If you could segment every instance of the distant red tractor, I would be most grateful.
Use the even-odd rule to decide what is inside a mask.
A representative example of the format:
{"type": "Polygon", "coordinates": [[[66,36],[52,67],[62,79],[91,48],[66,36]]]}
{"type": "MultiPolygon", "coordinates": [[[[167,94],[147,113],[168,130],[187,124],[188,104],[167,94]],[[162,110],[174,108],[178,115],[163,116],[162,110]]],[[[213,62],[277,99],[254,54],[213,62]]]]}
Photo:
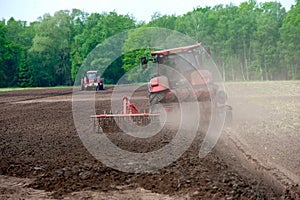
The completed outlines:
{"type": "Polygon", "coordinates": [[[84,91],[91,90],[104,90],[104,86],[103,81],[98,74],[99,73],[95,70],[93,71],[87,71],[87,73],[83,75],[83,78],[81,80],[81,90],[86,90],[84,91]]]}

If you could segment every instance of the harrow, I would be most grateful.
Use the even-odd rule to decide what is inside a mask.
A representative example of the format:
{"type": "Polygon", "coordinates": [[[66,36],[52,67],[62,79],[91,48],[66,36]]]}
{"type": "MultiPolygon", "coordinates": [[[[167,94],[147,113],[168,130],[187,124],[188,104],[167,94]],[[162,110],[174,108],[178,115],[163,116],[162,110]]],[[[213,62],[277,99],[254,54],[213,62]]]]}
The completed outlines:
{"type": "Polygon", "coordinates": [[[112,112],[95,115],[91,115],[90,117],[94,120],[94,130],[98,133],[105,132],[117,132],[121,131],[121,127],[125,127],[127,126],[130,130],[130,126],[146,126],[150,123],[159,123],[159,118],[160,114],[156,113],[149,113],[145,112],[141,113],[139,111],[135,105],[129,101],[128,97],[124,96],[123,99],[123,104],[122,106],[123,108],[121,113],[112,113],[112,112]]]}

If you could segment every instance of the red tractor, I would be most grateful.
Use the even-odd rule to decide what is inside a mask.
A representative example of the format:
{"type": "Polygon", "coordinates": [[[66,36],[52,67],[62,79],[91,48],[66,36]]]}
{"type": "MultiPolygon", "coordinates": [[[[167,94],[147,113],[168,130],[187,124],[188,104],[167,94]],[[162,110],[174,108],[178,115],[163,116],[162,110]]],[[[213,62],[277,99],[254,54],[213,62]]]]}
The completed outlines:
{"type": "Polygon", "coordinates": [[[103,81],[98,74],[98,72],[96,71],[87,71],[87,73],[83,75],[83,78],[81,80],[81,90],[99,90],[103,90],[104,88],[103,81]]]}
{"type": "Polygon", "coordinates": [[[152,109],[157,104],[162,103],[162,104],[166,110],[172,110],[180,102],[198,101],[200,103],[200,107],[202,114],[202,119],[205,121],[209,120],[213,111],[222,112],[225,108],[227,113],[230,112],[228,116],[231,119],[231,107],[226,105],[227,96],[223,90],[220,90],[218,85],[214,83],[213,77],[208,67],[205,62],[205,58],[210,57],[210,52],[203,49],[200,43],[194,45],[151,52],[151,58],[141,57],[141,63],[143,68],[146,69],[148,61],[151,61],[156,64],[156,75],[150,81],[148,85],[149,98],[152,109]]]}
{"type": "Polygon", "coordinates": [[[193,111],[199,112],[193,109],[194,103],[198,103],[200,114],[200,121],[206,124],[211,122],[215,116],[220,116],[220,120],[224,116],[231,121],[231,107],[226,105],[227,97],[224,91],[220,80],[213,80],[213,75],[210,71],[210,64],[214,64],[211,59],[209,51],[207,51],[199,44],[188,46],[151,52],[151,58],[141,57],[142,68],[146,70],[148,61],[151,61],[156,64],[156,75],[152,78],[148,84],[148,88],[150,104],[150,112],[139,112],[137,108],[134,104],[130,103],[129,98],[123,96],[123,110],[120,112],[112,113],[112,111],[90,116],[94,119],[94,126],[99,133],[100,127],[103,132],[120,131],[119,126],[128,128],[124,129],[130,132],[140,131],[139,127],[143,128],[144,132],[150,132],[164,126],[164,122],[168,122],[169,126],[178,122],[178,117],[190,115],[193,111]],[[184,112],[179,114],[182,105],[184,112]],[[150,129],[144,129],[150,123],[150,129]],[[193,110],[190,114],[189,109],[193,110]]]}

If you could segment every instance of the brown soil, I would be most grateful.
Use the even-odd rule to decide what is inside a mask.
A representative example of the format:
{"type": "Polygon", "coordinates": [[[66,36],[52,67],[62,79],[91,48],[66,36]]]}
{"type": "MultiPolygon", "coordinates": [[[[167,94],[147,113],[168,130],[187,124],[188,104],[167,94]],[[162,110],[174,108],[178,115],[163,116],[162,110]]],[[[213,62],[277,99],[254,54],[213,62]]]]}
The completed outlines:
{"type": "MultiPolygon", "coordinates": [[[[227,127],[223,138],[208,156],[202,159],[198,158],[199,148],[203,137],[200,132],[190,148],[175,162],[156,173],[138,174],[121,172],[107,167],[90,155],[82,143],[75,129],[72,112],[71,89],[45,89],[41,90],[33,90],[6,92],[0,93],[0,176],[0,199],[13,199],[18,198],[33,199],[62,198],[69,199],[88,198],[105,199],[109,198],[120,199],[250,199],[291,199],[297,195],[297,189],[296,185],[290,185],[281,191],[275,184],[268,182],[266,178],[258,177],[255,170],[242,169],[238,166],[242,163],[235,152],[242,152],[242,156],[246,154],[246,148],[243,142],[239,142],[240,148],[232,146],[227,136],[232,138],[233,143],[237,144],[234,136],[237,131],[243,130],[244,122],[239,121],[237,126],[227,127]]],[[[110,134],[111,141],[124,149],[136,152],[148,152],[165,145],[164,141],[154,137],[140,146],[140,141],[134,141],[123,136],[120,140],[120,134],[110,134]]],[[[97,110],[110,110],[110,101],[105,99],[110,97],[112,89],[97,92],[97,98],[105,100],[97,102],[97,110]]],[[[142,98],[137,101],[137,106],[146,108],[148,104],[146,91],[141,90],[134,95],[142,98]]],[[[167,130],[162,134],[168,137],[172,137],[172,130],[167,130]]],[[[293,170],[298,169],[297,164],[293,163],[293,170]]],[[[250,142],[254,143],[253,136],[250,142]]],[[[255,159],[255,152],[252,157],[255,159]]]]}

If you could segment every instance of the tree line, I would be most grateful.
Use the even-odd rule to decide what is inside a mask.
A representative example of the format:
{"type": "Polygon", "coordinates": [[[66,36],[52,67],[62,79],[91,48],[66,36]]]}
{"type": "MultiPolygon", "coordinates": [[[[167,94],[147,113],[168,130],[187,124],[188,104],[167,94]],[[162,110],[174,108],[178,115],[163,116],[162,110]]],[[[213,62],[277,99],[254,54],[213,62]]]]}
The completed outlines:
{"type": "MultiPolygon", "coordinates": [[[[122,49],[129,47],[135,40],[130,38],[135,36],[139,38],[139,30],[148,27],[160,27],[180,32],[210,48],[211,53],[221,73],[224,80],[294,80],[300,78],[300,0],[296,0],[294,4],[288,12],[279,2],[258,3],[254,0],[249,0],[238,5],[219,5],[212,7],[198,7],[182,16],[154,14],[150,22],[137,22],[133,16],[119,14],[115,12],[90,14],[78,9],[57,11],[53,16],[46,14],[29,24],[25,21],[18,21],[13,18],[7,20],[3,19],[0,23],[0,87],[8,87],[17,86],[21,87],[40,86],[72,85],[80,68],[85,62],[87,55],[100,44],[109,38],[122,32],[132,30],[122,49]]],[[[106,83],[116,83],[122,75],[138,62],[139,56],[145,53],[145,49],[141,51],[128,52],[113,61],[103,75],[106,83]]],[[[96,57],[91,63],[97,63],[96,57]]],[[[108,57],[110,52],[106,52],[108,57]]]]}

